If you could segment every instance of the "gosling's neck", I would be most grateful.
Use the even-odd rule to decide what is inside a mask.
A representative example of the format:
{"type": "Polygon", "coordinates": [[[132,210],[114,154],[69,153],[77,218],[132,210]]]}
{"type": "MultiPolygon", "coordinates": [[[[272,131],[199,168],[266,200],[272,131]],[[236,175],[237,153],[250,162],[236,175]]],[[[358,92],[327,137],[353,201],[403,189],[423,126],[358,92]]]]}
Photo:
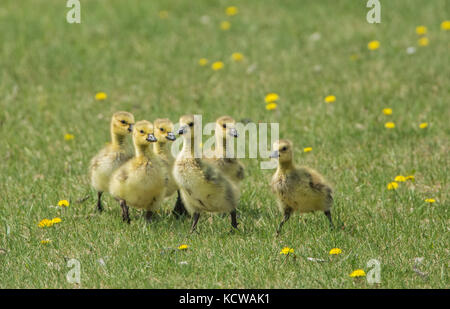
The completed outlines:
{"type": "Polygon", "coordinates": [[[228,151],[227,144],[227,139],[220,136],[216,136],[216,148],[215,146],[216,156],[218,156],[220,158],[226,158],[231,160],[234,158],[227,158],[227,149],[228,151]]]}
{"type": "Polygon", "coordinates": [[[152,151],[150,149],[149,145],[136,145],[135,143],[135,149],[136,157],[139,158],[147,158],[151,159],[154,155],[152,151]]]}
{"type": "Polygon", "coordinates": [[[157,141],[159,142],[154,143],[153,146],[153,150],[155,154],[160,155],[168,155],[170,151],[170,147],[169,143],[163,142],[157,141]]]}
{"type": "Polygon", "coordinates": [[[122,147],[124,144],[126,136],[124,135],[119,134],[115,133],[113,129],[111,127],[111,137],[112,145],[120,147],[122,147]]]}
{"type": "Polygon", "coordinates": [[[196,150],[198,153],[198,149],[195,146],[194,139],[191,139],[185,138],[183,142],[183,145],[182,152],[184,156],[192,158],[196,158],[195,157],[196,150]]]}
{"type": "Polygon", "coordinates": [[[294,165],[292,160],[287,161],[279,162],[278,167],[278,171],[283,172],[281,173],[286,173],[294,169],[294,165]]]}

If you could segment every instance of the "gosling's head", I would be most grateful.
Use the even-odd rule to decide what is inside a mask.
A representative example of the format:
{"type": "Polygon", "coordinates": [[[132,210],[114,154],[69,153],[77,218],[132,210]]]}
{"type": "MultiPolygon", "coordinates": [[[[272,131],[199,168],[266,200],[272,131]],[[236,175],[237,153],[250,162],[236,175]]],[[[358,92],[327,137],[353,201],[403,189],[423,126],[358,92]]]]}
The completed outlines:
{"type": "Polygon", "coordinates": [[[292,162],[293,158],[293,145],[291,141],[287,139],[283,139],[278,141],[273,144],[273,151],[271,155],[269,156],[272,158],[277,158],[281,164],[284,163],[292,162]]]}
{"type": "Polygon", "coordinates": [[[221,116],[223,117],[219,117],[216,121],[216,135],[218,132],[220,137],[221,135],[224,140],[227,136],[238,137],[238,133],[235,127],[236,122],[235,121],[232,117],[228,116],[221,116]]]}
{"type": "Polygon", "coordinates": [[[128,134],[132,132],[133,130],[133,126],[135,122],[134,117],[131,113],[123,111],[120,111],[113,114],[111,122],[111,129],[113,134],[117,135],[121,135],[123,136],[128,134]]]}
{"type": "Polygon", "coordinates": [[[154,128],[152,123],[148,121],[144,120],[142,120],[137,122],[134,126],[133,135],[133,140],[135,145],[138,146],[148,146],[150,143],[158,141],[157,140],[154,134],[154,128]]]}
{"type": "Polygon", "coordinates": [[[188,136],[190,135],[190,138],[193,139],[194,137],[193,130],[194,132],[194,115],[183,115],[185,116],[181,116],[179,120],[180,127],[178,131],[178,134],[188,136]]]}
{"type": "Polygon", "coordinates": [[[164,143],[168,141],[171,142],[175,140],[176,138],[173,132],[174,128],[173,124],[169,119],[165,118],[163,119],[158,119],[154,121],[154,134],[157,139],[159,143],[164,143]]]}

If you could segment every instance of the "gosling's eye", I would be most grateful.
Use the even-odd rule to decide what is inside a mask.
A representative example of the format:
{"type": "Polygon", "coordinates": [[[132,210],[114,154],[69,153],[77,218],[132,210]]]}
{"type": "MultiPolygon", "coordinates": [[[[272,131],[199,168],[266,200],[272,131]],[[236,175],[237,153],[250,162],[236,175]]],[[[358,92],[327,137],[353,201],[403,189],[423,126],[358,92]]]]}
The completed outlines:
{"type": "Polygon", "coordinates": [[[139,131],[141,132],[139,133],[144,134],[144,131],[142,130],[139,131]]]}
{"type": "Polygon", "coordinates": [[[192,123],[189,123],[190,128],[191,127],[195,124],[191,122],[192,123]]]}
{"type": "Polygon", "coordinates": [[[122,125],[123,124],[126,124],[126,121],[125,120],[121,120],[122,125]]]}
{"type": "Polygon", "coordinates": [[[283,147],[282,150],[282,151],[286,151],[287,149],[287,147],[283,147]]]}
{"type": "Polygon", "coordinates": [[[160,128],[160,131],[163,132],[164,132],[164,128],[160,128]]]}
{"type": "Polygon", "coordinates": [[[226,124],[223,124],[223,128],[226,128],[226,124]]]}

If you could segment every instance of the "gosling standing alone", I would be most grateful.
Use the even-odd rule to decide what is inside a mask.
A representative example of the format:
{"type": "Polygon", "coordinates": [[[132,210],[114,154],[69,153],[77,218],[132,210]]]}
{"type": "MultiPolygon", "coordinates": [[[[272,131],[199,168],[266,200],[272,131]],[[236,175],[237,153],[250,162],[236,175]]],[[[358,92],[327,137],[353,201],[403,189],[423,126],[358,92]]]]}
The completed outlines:
{"type": "Polygon", "coordinates": [[[199,152],[194,142],[194,116],[190,115],[180,117],[180,128],[178,133],[183,135],[183,147],[176,159],[174,166],[173,174],[180,189],[181,197],[188,212],[194,215],[191,229],[191,233],[195,230],[201,213],[207,212],[218,213],[230,213],[232,227],[237,229],[236,208],[238,204],[237,189],[229,179],[221,174],[219,170],[210,165],[200,158],[195,158],[195,154],[199,152]]]}
{"type": "Polygon", "coordinates": [[[147,221],[151,220],[153,213],[160,205],[165,195],[167,183],[167,172],[163,164],[150,148],[150,143],[158,141],[154,135],[153,124],[145,120],[136,123],[133,132],[133,139],[135,150],[135,157],[130,160],[114,172],[112,176],[109,189],[112,196],[118,200],[122,209],[122,215],[123,221],[130,223],[129,212],[128,206],[146,210],[145,215],[147,221]]]}
{"type": "Polygon", "coordinates": [[[235,185],[239,185],[244,177],[244,167],[237,158],[228,157],[227,152],[228,148],[227,139],[229,137],[236,138],[238,137],[238,133],[235,127],[235,121],[232,117],[226,116],[222,116],[216,120],[215,131],[215,154],[214,158],[208,159],[207,162],[213,165],[217,168],[228,177],[232,180],[235,185]]]}
{"type": "Polygon", "coordinates": [[[323,211],[329,220],[331,227],[333,226],[330,210],[333,202],[332,194],[332,190],[321,175],[312,169],[305,167],[296,167],[293,162],[293,145],[291,141],[284,139],[274,143],[273,147],[274,151],[271,155],[272,158],[278,158],[278,167],[272,178],[271,185],[273,192],[277,195],[279,207],[284,216],[277,230],[277,235],[280,234],[282,226],[289,219],[292,212],[297,210],[301,213],[316,211],[323,211]]]}
{"type": "Polygon", "coordinates": [[[134,116],[130,113],[121,111],[113,114],[110,126],[111,138],[112,142],[107,145],[91,160],[89,169],[91,184],[97,192],[98,197],[97,202],[97,210],[102,211],[103,209],[101,199],[103,192],[108,191],[109,184],[112,173],[129,159],[131,158],[131,155],[127,154],[125,150],[124,143],[126,136],[132,132],[132,127],[134,123],[134,116]]]}
{"type": "Polygon", "coordinates": [[[173,132],[174,129],[173,124],[169,119],[165,118],[163,119],[156,119],[154,122],[155,136],[158,141],[153,144],[153,150],[156,155],[163,161],[167,169],[168,175],[168,183],[166,193],[166,197],[172,196],[174,192],[177,191],[177,200],[173,212],[174,215],[178,218],[182,215],[188,214],[183,204],[181,199],[179,190],[177,185],[172,174],[175,159],[172,155],[170,145],[171,147],[172,143],[176,138],[173,132]]]}

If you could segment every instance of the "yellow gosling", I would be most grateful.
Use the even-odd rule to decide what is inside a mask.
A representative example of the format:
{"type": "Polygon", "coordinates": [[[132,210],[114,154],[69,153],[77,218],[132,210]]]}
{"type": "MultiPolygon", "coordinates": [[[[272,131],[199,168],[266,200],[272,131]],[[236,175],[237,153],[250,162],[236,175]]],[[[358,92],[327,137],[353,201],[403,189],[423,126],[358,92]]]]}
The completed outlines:
{"type": "Polygon", "coordinates": [[[162,160],[167,169],[167,173],[168,183],[166,193],[166,197],[172,196],[174,192],[177,191],[177,200],[173,212],[174,215],[178,218],[182,215],[186,215],[187,211],[186,210],[181,199],[179,190],[172,173],[175,159],[171,153],[171,149],[172,143],[176,138],[173,132],[174,128],[173,123],[169,119],[166,118],[162,119],[156,119],[154,122],[155,137],[157,138],[157,142],[153,144],[153,150],[156,155],[162,160]]]}
{"type": "Polygon", "coordinates": [[[130,113],[121,111],[113,114],[110,126],[111,138],[111,143],[107,144],[96,156],[91,159],[89,170],[91,185],[97,192],[98,197],[97,202],[97,209],[102,212],[103,208],[101,200],[103,192],[108,191],[110,179],[113,172],[128,160],[132,156],[126,153],[124,143],[126,136],[132,132],[132,127],[134,123],[134,116],[130,113]]]}
{"type": "Polygon", "coordinates": [[[133,141],[135,149],[135,156],[114,172],[112,176],[109,189],[112,196],[118,200],[122,209],[122,215],[123,221],[130,223],[129,212],[129,206],[139,209],[145,210],[145,216],[147,221],[151,221],[153,213],[160,205],[165,196],[167,184],[167,172],[162,161],[150,150],[150,144],[157,141],[154,134],[153,124],[143,119],[135,124],[133,132],[133,141]]]}
{"type": "Polygon", "coordinates": [[[333,202],[332,194],[332,190],[321,175],[316,171],[307,167],[296,167],[293,161],[293,145],[291,141],[285,139],[274,142],[273,149],[274,151],[270,157],[278,159],[278,167],[272,178],[271,187],[277,198],[280,211],[285,215],[277,230],[277,234],[280,234],[282,226],[289,219],[292,212],[295,211],[302,213],[317,211],[323,211],[329,220],[331,227],[333,226],[330,210],[333,202]]]}
{"type": "Polygon", "coordinates": [[[227,138],[238,138],[238,133],[235,127],[235,121],[232,117],[228,116],[222,116],[216,120],[215,131],[215,154],[214,158],[208,159],[208,163],[212,164],[228,177],[235,185],[239,185],[243,179],[245,174],[245,170],[243,165],[239,161],[237,158],[229,157],[227,155],[227,138]]]}
{"type": "Polygon", "coordinates": [[[185,206],[189,213],[193,214],[193,220],[191,229],[191,233],[195,230],[201,213],[207,212],[214,213],[230,213],[232,227],[237,229],[236,209],[238,202],[237,190],[233,183],[217,169],[200,158],[195,158],[199,145],[194,145],[194,117],[190,115],[180,117],[180,130],[177,132],[183,136],[183,147],[176,159],[173,172],[176,181],[180,189],[181,197],[185,206]]]}

